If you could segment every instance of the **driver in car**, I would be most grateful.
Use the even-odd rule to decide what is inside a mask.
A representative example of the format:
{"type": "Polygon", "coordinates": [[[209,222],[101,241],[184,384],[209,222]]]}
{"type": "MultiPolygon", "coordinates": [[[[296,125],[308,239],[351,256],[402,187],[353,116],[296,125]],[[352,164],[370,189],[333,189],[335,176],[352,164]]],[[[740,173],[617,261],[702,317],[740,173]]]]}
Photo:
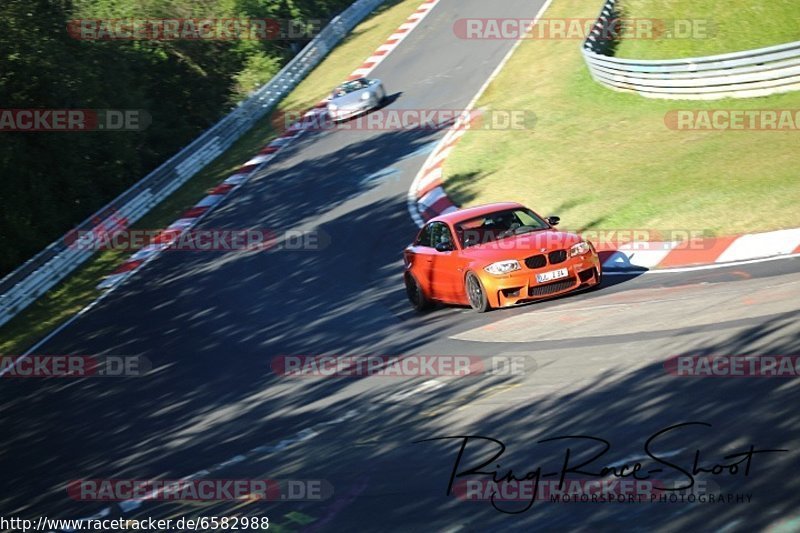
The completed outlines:
{"type": "Polygon", "coordinates": [[[520,227],[519,219],[512,213],[505,213],[493,219],[487,219],[486,223],[488,223],[488,229],[490,229],[494,232],[496,237],[500,237],[520,227]]]}

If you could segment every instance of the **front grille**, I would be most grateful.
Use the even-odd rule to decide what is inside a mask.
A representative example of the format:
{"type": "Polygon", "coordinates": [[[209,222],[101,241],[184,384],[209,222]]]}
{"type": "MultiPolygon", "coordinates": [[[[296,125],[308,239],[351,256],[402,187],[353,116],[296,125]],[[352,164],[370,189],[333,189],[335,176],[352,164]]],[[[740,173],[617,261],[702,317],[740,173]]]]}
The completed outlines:
{"type": "Polygon", "coordinates": [[[564,262],[567,258],[567,254],[566,250],[557,250],[559,251],[550,252],[548,257],[550,264],[556,264],[564,262]]]}
{"type": "Polygon", "coordinates": [[[575,278],[568,278],[568,279],[543,285],[529,287],[528,294],[529,297],[539,297],[554,294],[571,288],[575,283],[575,278]]]}
{"type": "Polygon", "coordinates": [[[525,263],[528,268],[533,269],[544,267],[547,263],[544,255],[537,255],[529,257],[525,261],[525,263]]]}
{"type": "Polygon", "coordinates": [[[595,275],[595,271],[593,268],[588,270],[580,271],[578,275],[581,282],[586,282],[590,280],[595,275]]]}

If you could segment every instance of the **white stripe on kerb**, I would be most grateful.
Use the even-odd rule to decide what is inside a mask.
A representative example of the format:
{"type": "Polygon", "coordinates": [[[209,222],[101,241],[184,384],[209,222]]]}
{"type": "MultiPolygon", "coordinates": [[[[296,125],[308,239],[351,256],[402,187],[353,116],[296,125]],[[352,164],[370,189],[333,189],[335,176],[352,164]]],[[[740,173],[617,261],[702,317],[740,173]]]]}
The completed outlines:
{"type": "Polygon", "coordinates": [[[429,184],[433,183],[436,179],[441,178],[442,174],[441,167],[432,171],[422,178],[417,184],[415,188],[416,191],[420,191],[426,188],[429,184]]]}
{"type": "Polygon", "coordinates": [[[251,159],[244,163],[244,166],[253,165],[259,164],[268,160],[273,156],[270,154],[259,154],[251,159]]]}
{"type": "Polygon", "coordinates": [[[431,207],[437,201],[441,198],[445,196],[444,190],[440,187],[436,187],[436,188],[429,192],[422,198],[419,200],[419,204],[427,208],[431,207]]]}
{"type": "Polygon", "coordinates": [[[663,245],[663,249],[658,249],[654,246],[650,249],[645,250],[631,249],[629,245],[622,247],[608,257],[602,266],[612,268],[623,268],[632,266],[637,267],[650,268],[657,267],[670,251],[680,243],[676,242],[658,243],[663,245]]]}
{"type": "Polygon", "coordinates": [[[719,263],[751,259],[778,255],[791,254],[800,244],[800,228],[745,235],[738,238],[715,260],[719,263]]]}

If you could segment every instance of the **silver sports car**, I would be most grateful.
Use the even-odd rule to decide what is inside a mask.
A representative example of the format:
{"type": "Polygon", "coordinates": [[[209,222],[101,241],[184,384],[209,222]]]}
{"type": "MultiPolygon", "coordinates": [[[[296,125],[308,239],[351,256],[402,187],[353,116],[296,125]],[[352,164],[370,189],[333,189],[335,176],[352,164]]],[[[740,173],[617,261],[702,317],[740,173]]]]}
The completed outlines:
{"type": "Polygon", "coordinates": [[[386,92],[381,81],[377,79],[361,78],[343,83],[333,91],[327,105],[327,110],[332,120],[336,122],[345,120],[379,107],[384,101],[386,97],[386,92]]]}

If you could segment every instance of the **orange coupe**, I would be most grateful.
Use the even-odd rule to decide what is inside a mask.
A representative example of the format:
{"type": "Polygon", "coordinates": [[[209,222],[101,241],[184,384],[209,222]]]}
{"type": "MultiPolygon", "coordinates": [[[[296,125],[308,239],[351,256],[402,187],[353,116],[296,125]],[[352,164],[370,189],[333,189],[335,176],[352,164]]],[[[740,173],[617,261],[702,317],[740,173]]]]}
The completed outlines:
{"type": "Polygon", "coordinates": [[[413,244],[404,249],[405,283],[408,298],[417,310],[424,310],[432,301],[469,306],[480,313],[492,308],[511,306],[538,299],[547,298],[598,285],[602,276],[601,264],[593,245],[575,234],[554,230],[558,217],[543,218],[524,206],[516,203],[498,203],[459,210],[433,218],[420,230],[413,244]]]}

